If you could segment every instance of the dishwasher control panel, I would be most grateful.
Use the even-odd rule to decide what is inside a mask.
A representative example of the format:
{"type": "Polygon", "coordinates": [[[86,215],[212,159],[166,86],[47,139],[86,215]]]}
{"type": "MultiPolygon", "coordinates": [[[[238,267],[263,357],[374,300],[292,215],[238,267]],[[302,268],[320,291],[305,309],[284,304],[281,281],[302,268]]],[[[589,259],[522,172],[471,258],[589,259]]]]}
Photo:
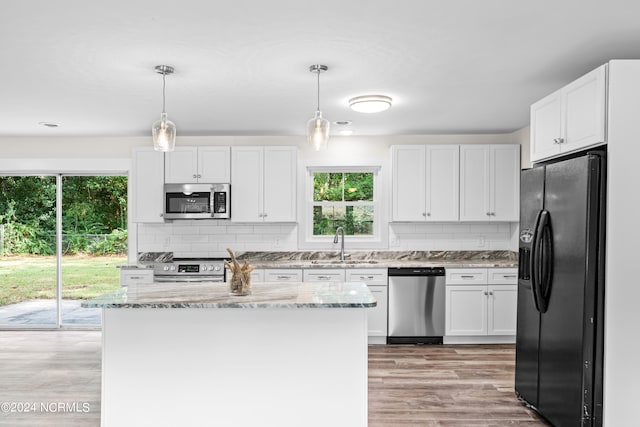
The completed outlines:
{"type": "Polygon", "coordinates": [[[396,268],[388,268],[388,276],[445,276],[445,271],[444,267],[414,267],[416,268],[408,267],[400,267],[396,268]]]}

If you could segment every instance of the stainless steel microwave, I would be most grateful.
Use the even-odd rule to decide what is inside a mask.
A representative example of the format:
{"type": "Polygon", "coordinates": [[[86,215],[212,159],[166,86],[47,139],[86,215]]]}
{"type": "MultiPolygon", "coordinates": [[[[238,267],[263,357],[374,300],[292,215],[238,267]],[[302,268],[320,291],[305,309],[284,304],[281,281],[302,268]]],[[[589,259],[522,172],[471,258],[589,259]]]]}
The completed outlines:
{"type": "Polygon", "coordinates": [[[164,219],[230,219],[230,184],[207,184],[197,183],[187,184],[164,184],[164,219]]]}

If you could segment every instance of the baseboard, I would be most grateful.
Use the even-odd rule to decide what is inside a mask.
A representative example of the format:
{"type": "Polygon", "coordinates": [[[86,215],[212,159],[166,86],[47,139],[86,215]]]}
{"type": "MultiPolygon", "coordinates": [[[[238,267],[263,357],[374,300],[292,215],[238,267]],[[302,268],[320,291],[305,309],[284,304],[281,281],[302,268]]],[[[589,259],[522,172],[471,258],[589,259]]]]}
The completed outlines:
{"type": "Polygon", "coordinates": [[[447,336],[443,337],[443,344],[512,344],[516,342],[516,338],[513,334],[508,336],[447,336]]]}

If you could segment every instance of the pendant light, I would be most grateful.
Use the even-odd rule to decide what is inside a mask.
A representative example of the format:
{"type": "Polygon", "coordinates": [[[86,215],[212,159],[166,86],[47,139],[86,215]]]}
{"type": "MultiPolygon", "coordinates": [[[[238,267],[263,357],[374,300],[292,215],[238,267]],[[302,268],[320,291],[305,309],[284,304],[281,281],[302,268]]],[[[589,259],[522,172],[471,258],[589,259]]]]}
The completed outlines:
{"type": "Polygon", "coordinates": [[[163,92],[162,96],[163,102],[163,107],[160,120],[154,123],[152,127],[152,134],[155,151],[173,151],[175,147],[176,131],[175,124],[167,119],[167,114],[165,110],[165,88],[166,84],[165,81],[166,75],[174,73],[174,69],[172,66],[164,65],[159,65],[154,68],[157,73],[162,74],[163,82],[163,92]]]}
{"type": "Polygon", "coordinates": [[[320,110],[320,73],[328,70],[327,65],[312,65],[308,68],[310,72],[317,73],[317,107],[314,118],[310,119],[307,124],[307,132],[308,142],[314,147],[316,151],[326,149],[328,145],[330,122],[322,117],[322,114],[320,110]]]}

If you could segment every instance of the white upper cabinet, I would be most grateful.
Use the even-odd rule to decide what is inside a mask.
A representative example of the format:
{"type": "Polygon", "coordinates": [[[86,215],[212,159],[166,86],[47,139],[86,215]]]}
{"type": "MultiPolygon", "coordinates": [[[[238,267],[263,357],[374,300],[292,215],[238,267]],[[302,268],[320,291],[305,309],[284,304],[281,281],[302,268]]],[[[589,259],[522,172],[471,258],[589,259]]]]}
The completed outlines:
{"type": "Polygon", "coordinates": [[[133,162],[131,176],[129,205],[132,209],[132,222],[151,223],[157,223],[164,222],[163,213],[163,205],[164,159],[164,153],[157,151],[150,147],[136,147],[133,151],[133,162]]]}
{"type": "Polygon", "coordinates": [[[165,174],[164,181],[167,183],[230,183],[230,147],[220,146],[199,146],[197,147],[176,147],[174,151],[165,153],[165,174]]]}
{"type": "Polygon", "coordinates": [[[607,65],[605,64],[537,102],[531,106],[531,161],[537,161],[601,144],[606,142],[606,105],[607,65]]]}
{"type": "Polygon", "coordinates": [[[231,217],[233,222],[296,222],[296,181],[297,149],[293,146],[267,146],[263,147],[249,146],[232,147],[231,154],[231,163],[232,167],[231,180],[231,217]]]}
{"type": "Polygon", "coordinates": [[[459,145],[400,145],[392,147],[392,221],[457,221],[459,206],[459,145]]]}
{"type": "Polygon", "coordinates": [[[519,220],[519,205],[520,159],[519,145],[504,145],[460,145],[460,221],[488,221],[515,222],[519,220]]]}

